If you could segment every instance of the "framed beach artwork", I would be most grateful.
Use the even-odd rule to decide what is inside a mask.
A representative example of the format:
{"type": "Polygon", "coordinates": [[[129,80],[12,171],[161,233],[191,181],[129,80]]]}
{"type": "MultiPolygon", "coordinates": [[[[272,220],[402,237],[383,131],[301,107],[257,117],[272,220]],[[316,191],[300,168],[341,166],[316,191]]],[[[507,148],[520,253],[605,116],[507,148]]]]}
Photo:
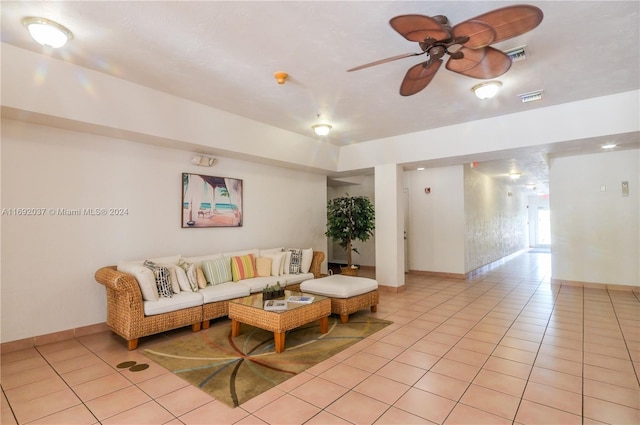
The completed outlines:
{"type": "Polygon", "coordinates": [[[182,228],[229,227],[242,227],[243,223],[242,196],[243,184],[242,180],[233,178],[201,175],[200,174],[182,173],[182,228]]]}

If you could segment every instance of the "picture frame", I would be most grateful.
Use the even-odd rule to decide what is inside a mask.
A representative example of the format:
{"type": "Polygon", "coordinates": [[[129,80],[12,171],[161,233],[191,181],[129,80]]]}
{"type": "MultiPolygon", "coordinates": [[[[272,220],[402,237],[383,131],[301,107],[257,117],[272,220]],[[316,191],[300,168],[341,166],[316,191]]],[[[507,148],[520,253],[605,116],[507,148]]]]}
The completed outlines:
{"type": "Polygon", "coordinates": [[[235,178],[212,176],[190,173],[182,173],[182,201],[181,228],[236,227],[243,227],[243,180],[235,178]]]}

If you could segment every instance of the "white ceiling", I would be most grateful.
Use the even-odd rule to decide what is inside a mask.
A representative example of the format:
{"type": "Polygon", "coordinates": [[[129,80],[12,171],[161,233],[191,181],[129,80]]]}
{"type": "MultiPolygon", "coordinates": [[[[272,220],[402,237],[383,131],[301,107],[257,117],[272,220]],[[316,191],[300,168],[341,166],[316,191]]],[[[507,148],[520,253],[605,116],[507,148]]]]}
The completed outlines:
{"type": "MultiPolygon", "coordinates": [[[[400,97],[398,90],[405,71],[425,57],[408,58],[347,74],[347,68],[403,53],[419,52],[418,44],[407,41],[389,26],[389,18],[402,14],[446,15],[454,24],[496,8],[522,2],[500,1],[187,1],[70,1],[1,1],[2,41],[28,50],[40,52],[146,86],[313,138],[311,126],[318,121],[317,114],[334,126],[326,141],[338,145],[345,145],[628,91],[640,89],[639,1],[530,1],[545,12],[541,26],[519,37],[493,45],[503,50],[526,44],[527,60],[515,63],[500,79],[504,87],[495,99],[480,102],[469,89],[480,81],[447,71],[443,66],[427,89],[411,97],[400,97]],[[53,52],[45,51],[31,40],[20,21],[26,16],[41,16],[60,22],[71,30],[75,36],[64,48],[53,52]],[[523,105],[516,95],[543,88],[543,100],[523,105]],[[272,74],[284,70],[291,76],[285,85],[278,85],[272,74]]],[[[504,175],[506,167],[513,167],[543,184],[547,174],[545,155],[596,151],[603,140],[589,140],[577,144],[549,146],[541,150],[505,152],[481,160],[479,170],[490,175],[504,175]]],[[[620,145],[638,147],[638,135],[620,137],[620,145]]]]}

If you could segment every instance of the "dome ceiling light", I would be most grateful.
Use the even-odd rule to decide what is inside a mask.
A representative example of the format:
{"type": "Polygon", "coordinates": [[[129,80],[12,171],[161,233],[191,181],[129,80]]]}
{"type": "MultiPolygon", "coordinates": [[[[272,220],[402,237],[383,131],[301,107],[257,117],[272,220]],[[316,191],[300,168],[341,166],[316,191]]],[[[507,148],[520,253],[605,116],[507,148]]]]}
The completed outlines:
{"type": "Polygon", "coordinates": [[[489,99],[495,96],[499,90],[502,85],[501,81],[488,81],[490,82],[481,83],[474,86],[471,89],[478,98],[482,100],[489,99]]]}
{"type": "Polygon", "coordinates": [[[332,128],[332,126],[328,124],[324,123],[320,123],[322,124],[317,124],[312,126],[312,128],[316,134],[316,135],[320,136],[324,136],[328,135],[332,128]]]}
{"type": "Polygon", "coordinates": [[[35,41],[44,46],[48,46],[54,48],[59,48],[65,45],[67,41],[73,38],[73,35],[70,30],[60,24],[45,18],[37,17],[25,17],[22,22],[29,32],[31,36],[35,41]]]}

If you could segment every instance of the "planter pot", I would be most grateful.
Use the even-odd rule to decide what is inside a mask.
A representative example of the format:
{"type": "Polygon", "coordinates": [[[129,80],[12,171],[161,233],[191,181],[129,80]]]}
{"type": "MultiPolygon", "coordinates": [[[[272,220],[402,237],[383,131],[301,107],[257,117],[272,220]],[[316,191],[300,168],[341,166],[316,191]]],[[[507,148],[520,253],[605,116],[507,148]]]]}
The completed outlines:
{"type": "Polygon", "coordinates": [[[358,268],[345,267],[341,267],[340,270],[341,270],[341,274],[351,276],[358,276],[358,268]]]}
{"type": "Polygon", "coordinates": [[[262,293],[263,297],[263,301],[284,297],[284,289],[277,291],[264,292],[262,293]]]}

